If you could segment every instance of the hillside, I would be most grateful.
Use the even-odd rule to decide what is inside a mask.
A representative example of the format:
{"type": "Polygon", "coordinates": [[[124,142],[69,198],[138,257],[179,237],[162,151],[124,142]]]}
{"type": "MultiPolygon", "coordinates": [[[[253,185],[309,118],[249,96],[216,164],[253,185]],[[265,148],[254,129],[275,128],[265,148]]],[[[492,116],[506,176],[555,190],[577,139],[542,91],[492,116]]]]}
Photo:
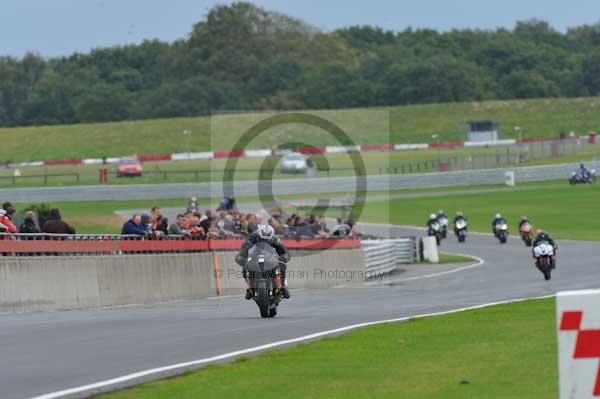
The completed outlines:
{"type": "MultiPolygon", "coordinates": [[[[516,137],[515,126],[521,126],[525,138],[555,136],[573,131],[577,134],[585,134],[593,130],[600,130],[600,98],[577,98],[573,99],[545,99],[436,104],[407,106],[377,109],[389,111],[389,137],[386,133],[386,124],[381,113],[363,109],[334,111],[321,111],[317,113],[332,120],[350,134],[353,140],[360,144],[404,143],[464,140],[465,134],[462,125],[468,119],[494,119],[501,122],[505,138],[516,137]],[[440,135],[436,140],[432,139],[433,134],[440,135]]],[[[97,124],[10,128],[0,129],[0,162],[58,159],[79,159],[87,157],[118,156],[134,154],[167,154],[177,152],[220,150],[229,149],[235,139],[261,116],[256,114],[235,114],[221,117],[213,127],[213,140],[211,140],[209,117],[163,119],[97,124]],[[185,130],[192,131],[191,135],[182,134],[185,130]]],[[[309,141],[314,145],[336,145],[335,140],[302,125],[287,125],[278,129],[274,128],[250,145],[251,148],[263,148],[292,141],[309,141]]]]}

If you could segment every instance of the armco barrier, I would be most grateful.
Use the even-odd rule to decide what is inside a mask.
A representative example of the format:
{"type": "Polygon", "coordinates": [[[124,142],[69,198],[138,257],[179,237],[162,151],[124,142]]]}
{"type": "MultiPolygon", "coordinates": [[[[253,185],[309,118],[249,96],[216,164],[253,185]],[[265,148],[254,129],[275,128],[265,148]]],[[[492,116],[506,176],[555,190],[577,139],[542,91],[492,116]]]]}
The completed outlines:
{"type": "Polygon", "coordinates": [[[375,278],[380,276],[397,270],[400,264],[408,264],[415,263],[416,259],[416,247],[414,238],[404,238],[402,239],[363,240],[362,243],[365,259],[365,266],[367,278],[375,278]]]}
{"type": "MultiPolygon", "coordinates": [[[[0,197],[9,198],[14,203],[102,200],[173,199],[196,196],[200,193],[210,193],[214,197],[222,197],[224,193],[222,181],[221,182],[204,183],[117,185],[75,186],[31,188],[0,189],[0,197]]],[[[420,188],[445,187],[475,184],[481,185],[490,184],[504,184],[505,171],[514,171],[517,183],[521,182],[563,179],[567,180],[577,168],[577,163],[566,164],[523,167],[457,171],[453,172],[394,175],[371,175],[365,178],[367,182],[367,189],[371,191],[381,191],[420,188]]],[[[275,195],[284,195],[326,193],[346,193],[355,191],[357,179],[354,175],[346,177],[332,177],[297,179],[278,179],[266,181],[234,181],[234,191],[237,196],[257,196],[272,189],[275,195]]],[[[598,169],[600,162],[590,162],[585,165],[598,169]]]]}

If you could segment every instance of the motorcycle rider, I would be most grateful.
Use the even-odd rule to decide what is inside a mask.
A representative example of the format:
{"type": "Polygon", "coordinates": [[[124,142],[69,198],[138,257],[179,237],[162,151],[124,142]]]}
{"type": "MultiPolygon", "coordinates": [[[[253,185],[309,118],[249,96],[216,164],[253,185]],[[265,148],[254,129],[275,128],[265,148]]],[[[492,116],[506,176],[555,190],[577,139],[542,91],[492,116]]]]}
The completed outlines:
{"type": "Polygon", "coordinates": [[[432,215],[431,213],[427,222],[426,225],[428,228],[430,232],[434,223],[440,224],[439,223],[436,214],[432,213],[432,215]]]}
{"type": "Polygon", "coordinates": [[[580,163],[580,164],[578,172],[577,172],[580,177],[581,175],[582,180],[586,180],[589,178],[590,174],[589,170],[586,168],[582,160],[580,163]]]}
{"type": "Polygon", "coordinates": [[[500,213],[497,213],[492,223],[492,232],[496,237],[496,225],[502,223],[506,222],[505,221],[502,217],[500,213]]]}
{"type": "Polygon", "coordinates": [[[527,223],[532,224],[528,218],[527,216],[522,216],[520,220],[519,227],[519,231],[521,231],[521,228],[527,223]]]}
{"type": "MultiPolygon", "coordinates": [[[[553,263],[553,267],[557,266],[556,265],[556,259],[557,245],[554,241],[546,232],[541,229],[537,229],[535,233],[536,233],[536,235],[531,248],[535,248],[541,242],[545,241],[552,245],[554,249],[553,263]]],[[[537,264],[537,260],[536,258],[536,262],[537,264]]],[[[535,255],[534,258],[535,260],[535,255]]]]}
{"type": "MultiPolygon", "coordinates": [[[[456,227],[456,223],[460,220],[467,222],[467,220],[462,211],[457,211],[453,221],[453,225],[455,226],[454,230],[456,234],[458,231],[456,227]]],[[[467,230],[467,227],[465,227],[464,230],[467,230]]]]}
{"type": "Polygon", "coordinates": [[[237,263],[244,268],[244,277],[248,285],[245,297],[248,300],[252,298],[253,294],[249,284],[245,268],[249,250],[257,243],[261,241],[265,242],[272,246],[276,251],[279,257],[280,265],[280,273],[282,284],[281,291],[284,298],[289,299],[290,295],[287,285],[286,275],[287,263],[291,257],[290,252],[284,244],[281,239],[275,236],[274,230],[272,226],[264,224],[260,224],[255,232],[249,234],[242,245],[235,259],[236,263],[237,263]]]}

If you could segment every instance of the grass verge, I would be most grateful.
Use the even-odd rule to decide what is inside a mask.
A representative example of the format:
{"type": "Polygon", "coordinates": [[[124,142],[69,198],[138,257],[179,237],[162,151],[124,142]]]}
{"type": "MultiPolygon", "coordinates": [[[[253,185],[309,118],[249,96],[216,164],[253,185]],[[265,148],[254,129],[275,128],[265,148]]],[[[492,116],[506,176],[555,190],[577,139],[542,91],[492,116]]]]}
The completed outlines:
{"type": "Polygon", "coordinates": [[[479,192],[453,194],[449,192],[443,196],[425,196],[414,198],[397,198],[386,201],[370,201],[366,203],[361,221],[407,225],[425,226],[428,215],[442,208],[451,218],[457,210],[463,211],[469,222],[470,231],[490,232],[492,219],[497,212],[508,220],[510,234],[517,234],[518,223],[521,216],[528,216],[535,226],[548,231],[555,238],[583,240],[599,240],[596,220],[591,216],[600,212],[600,185],[569,186],[566,182],[517,187],[513,190],[504,190],[496,192],[479,192]]]}
{"type": "Polygon", "coordinates": [[[332,338],[286,350],[274,350],[256,357],[241,359],[232,364],[212,366],[177,378],[150,383],[116,393],[99,396],[103,399],[273,398],[309,398],[320,397],[349,399],[354,398],[483,398],[544,399],[557,397],[557,363],[554,306],[552,299],[497,306],[439,317],[420,319],[405,323],[376,326],[358,330],[337,338],[332,338]]]}
{"type": "MultiPolygon", "coordinates": [[[[432,134],[437,134],[441,141],[465,140],[464,122],[469,120],[492,119],[502,123],[505,138],[516,137],[515,126],[523,128],[523,137],[556,136],[574,131],[577,135],[600,129],[600,101],[596,98],[577,98],[573,99],[542,99],[418,105],[384,108],[389,111],[389,131],[379,118],[370,119],[369,109],[336,110],[332,111],[310,111],[325,116],[332,115],[341,128],[347,131],[358,144],[376,144],[416,142],[432,142],[432,134]]],[[[135,154],[146,154],[205,151],[212,149],[214,145],[223,147],[214,149],[223,150],[234,141],[238,131],[244,131],[257,120],[257,114],[239,114],[227,116],[218,125],[222,133],[214,144],[210,139],[211,120],[207,117],[162,119],[99,124],[10,128],[0,129],[3,144],[0,149],[0,162],[54,159],[75,159],[86,157],[119,156],[135,154]]],[[[274,144],[290,142],[307,135],[307,126],[302,125],[294,126],[289,125],[271,129],[270,134],[259,137],[254,145],[269,149],[274,144]]],[[[324,135],[316,135],[312,145],[338,145],[335,140],[324,135]]]]}
{"type": "Polygon", "coordinates": [[[456,254],[452,254],[440,252],[439,255],[439,264],[443,264],[464,263],[470,263],[475,262],[475,259],[471,257],[456,254]]]}

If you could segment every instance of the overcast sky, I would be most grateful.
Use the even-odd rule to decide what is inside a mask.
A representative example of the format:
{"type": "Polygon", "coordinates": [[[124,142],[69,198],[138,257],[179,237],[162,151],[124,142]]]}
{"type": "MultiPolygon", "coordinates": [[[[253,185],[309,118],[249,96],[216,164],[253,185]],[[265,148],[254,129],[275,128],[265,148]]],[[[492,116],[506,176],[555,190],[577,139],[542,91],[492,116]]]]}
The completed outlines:
{"type": "MultiPolygon", "coordinates": [[[[194,23],[204,18],[210,8],[216,4],[230,3],[228,1],[204,0],[0,0],[0,55],[22,56],[26,52],[31,51],[47,56],[68,55],[74,52],[87,52],[93,48],[122,44],[137,43],[144,39],[159,39],[165,41],[172,41],[186,36],[194,23]]],[[[296,17],[326,31],[349,25],[375,25],[392,30],[401,30],[409,26],[447,30],[453,28],[494,28],[499,26],[512,27],[516,21],[534,18],[546,20],[562,32],[568,27],[584,24],[592,24],[600,21],[600,0],[500,0],[301,0],[257,0],[253,2],[266,8],[296,17]]]]}

